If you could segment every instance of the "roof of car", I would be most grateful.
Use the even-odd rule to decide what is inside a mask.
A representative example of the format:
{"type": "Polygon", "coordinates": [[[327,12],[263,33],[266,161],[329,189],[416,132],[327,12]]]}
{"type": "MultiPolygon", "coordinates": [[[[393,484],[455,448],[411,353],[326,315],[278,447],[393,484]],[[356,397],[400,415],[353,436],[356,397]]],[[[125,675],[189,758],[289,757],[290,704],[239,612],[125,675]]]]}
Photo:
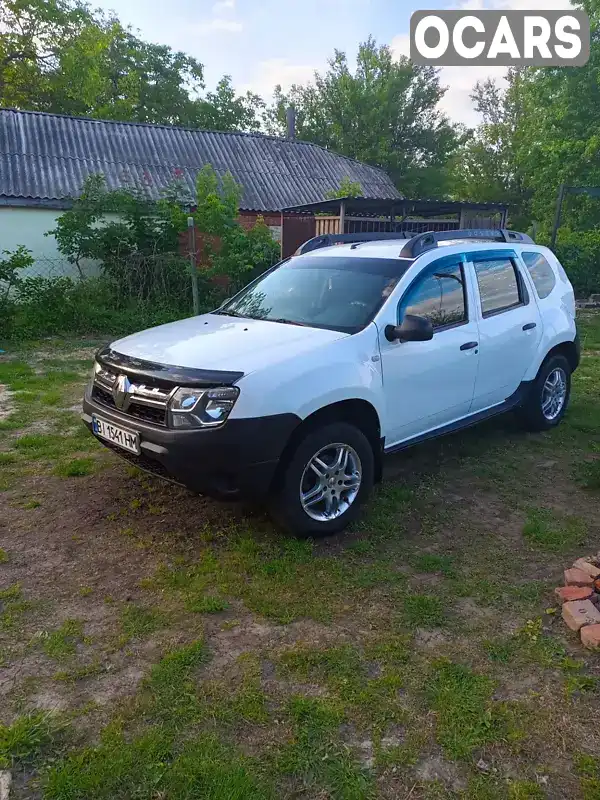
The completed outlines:
{"type": "MultiPolygon", "coordinates": [[[[338,244],[321,248],[305,253],[303,257],[320,256],[367,258],[382,258],[399,259],[403,244],[403,240],[377,240],[350,244],[338,244]]],[[[455,243],[441,243],[436,247],[426,250],[420,257],[432,253],[437,253],[445,255],[452,255],[465,252],[475,252],[485,250],[503,250],[512,251],[525,249],[546,250],[540,245],[530,243],[483,241],[459,241],[455,243]]],[[[410,262],[415,259],[402,259],[410,262]]]]}

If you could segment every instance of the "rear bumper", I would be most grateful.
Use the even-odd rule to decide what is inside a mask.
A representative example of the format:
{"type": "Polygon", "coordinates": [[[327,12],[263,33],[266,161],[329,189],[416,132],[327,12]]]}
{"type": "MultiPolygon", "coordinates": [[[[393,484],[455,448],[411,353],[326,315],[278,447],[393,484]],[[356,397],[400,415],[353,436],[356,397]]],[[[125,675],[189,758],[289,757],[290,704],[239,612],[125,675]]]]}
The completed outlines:
{"type": "Polygon", "coordinates": [[[100,442],[139,468],[183,485],[199,493],[221,498],[235,498],[260,499],[268,494],[283,450],[292,432],[301,420],[292,413],[266,417],[228,420],[222,428],[204,430],[180,431],[152,425],[110,409],[94,401],[87,390],[84,397],[82,421],[92,431],[92,414],[131,431],[139,431],[141,455],[130,453],[99,438],[100,442]]]}

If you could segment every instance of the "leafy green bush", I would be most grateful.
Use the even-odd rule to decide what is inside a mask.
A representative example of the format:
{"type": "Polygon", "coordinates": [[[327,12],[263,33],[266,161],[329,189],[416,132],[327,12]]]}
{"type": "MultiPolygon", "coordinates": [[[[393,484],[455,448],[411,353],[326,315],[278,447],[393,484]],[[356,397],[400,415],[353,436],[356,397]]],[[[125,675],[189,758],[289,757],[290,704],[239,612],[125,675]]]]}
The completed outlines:
{"type": "Polygon", "coordinates": [[[14,310],[14,287],[19,285],[21,281],[19,271],[32,265],[34,261],[31,253],[24,246],[20,246],[14,251],[3,250],[0,259],[0,336],[7,338],[11,333],[11,329],[14,310]]]}
{"type": "Polygon", "coordinates": [[[163,295],[150,299],[146,302],[136,302],[134,298],[121,296],[114,283],[105,277],[91,278],[81,281],[63,277],[48,278],[32,277],[23,280],[15,292],[15,298],[10,310],[10,318],[0,322],[0,337],[18,339],[29,339],[52,335],[87,334],[125,334],[187,316],[192,312],[189,301],[183,303],[180,298],[163,295]]]}
{"type": "Polygon", "coordinates": [[[595,229],[584,231],[577,231],[567,228],[561,228],[558,233],[556,248],[556,254],[566,271],[578,297],[587,297],[593,293],[600,293],[600,229],[595,229]]]}
{"type": "Polygon", "coordinates": [[[87,334],[124,334],[188,316],[192,313],[190,263],[181,239],[187,230],[188,216],[192,215],[196,228],[196,264],[201,313],[212,309],[278,260],[279,248],[263,220],[247,231],[237,221],[241,189],[228,173],[220,179],[209,165],[198,174],[195,211],[188,211],[191,197],[184,201],[182,185],[173,184],[163,199],[155,202],[131,190],[108,191],[103,177],[95,174],[86,180],[81,195],[69,210],[60,216],[53,232],[61,252],[79,271],[80,279],[32,277],[19,278],[17,270],[34,262],[25,248],[20,248],[0,263],[0,292],[0,338],[37,338],[50,335],[87,334]],[[90,259],[100,263],[100,276],[86,279],[83,264],[90,259]]]}

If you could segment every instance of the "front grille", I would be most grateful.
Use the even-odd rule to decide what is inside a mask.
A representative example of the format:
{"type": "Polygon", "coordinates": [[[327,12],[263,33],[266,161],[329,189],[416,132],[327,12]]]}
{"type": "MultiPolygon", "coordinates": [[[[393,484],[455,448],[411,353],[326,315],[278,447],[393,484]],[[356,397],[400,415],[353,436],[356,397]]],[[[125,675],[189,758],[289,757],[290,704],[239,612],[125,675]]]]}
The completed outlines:
{"type": "Polygon", "coordinates": [[[94,385],[92,391],[92,398],[99,403],[108,407],[114,410],[116,407],[112,395],[97,385],[94,385]]]}
{"type": "MultiPolygon", "coordinates": [[[[145,384],[131,384],[135,393],[130,395],[129,404],[127,410],[118,409],[110,387],[103,380],[106,373],[97,374],[92,390],[92,397],[95,401],[111,410],[117,411],[121,414],[163,427],[167,425],[167,405],[171,392],[162,388],[145,384]]],[[[114,380],[110,383],[115,385],[114,380]]]]}
{"type": "Polygon", "coordinates": [[[142,405],[132,401],[126,413],[150,423],[165,426],[166,422],[165,409],[163,409],[142,405]]]}

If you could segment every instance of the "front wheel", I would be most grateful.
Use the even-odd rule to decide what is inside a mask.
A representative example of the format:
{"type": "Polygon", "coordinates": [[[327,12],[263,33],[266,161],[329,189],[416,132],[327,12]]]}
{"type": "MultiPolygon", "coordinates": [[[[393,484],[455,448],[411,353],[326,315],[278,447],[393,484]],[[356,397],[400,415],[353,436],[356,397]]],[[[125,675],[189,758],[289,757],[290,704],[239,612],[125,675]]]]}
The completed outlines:
{"type": "Polygon", "coordinates": [[[374,479],[374,456],[371,444],[362,431],[353,425],[345,422],[335,422],[313,430],[300,442],[280,477],[279,486],[271,504],[272,515],[280,525],[293,534],[317,536],[331,534],[341,531],[357,517],[361,506],[371,490],[374,479]]]}
{"type": "Polygon", "coordinates": [[[559,424],[566,412],[570,398],[571,382],[571,369],[568,361],[563,355],[557,354],[546,359],[532,384],[525,402],[519,411],[519,415],[527,428],[533,431],[541,431],[548,430],[559,424]]]}

